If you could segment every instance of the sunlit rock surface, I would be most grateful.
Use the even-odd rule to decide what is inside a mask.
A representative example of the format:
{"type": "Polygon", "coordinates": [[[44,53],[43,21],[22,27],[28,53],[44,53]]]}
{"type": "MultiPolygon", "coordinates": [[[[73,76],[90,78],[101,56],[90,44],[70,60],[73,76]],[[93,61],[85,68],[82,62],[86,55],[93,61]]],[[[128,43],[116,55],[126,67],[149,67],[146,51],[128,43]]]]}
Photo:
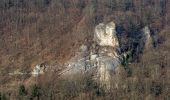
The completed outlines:
{"type": "Polygon", "coordinates": [[[146,49],[150,49],[152,45],[152,41],[151,34],[150,30],[148,26],[146,26],[142,29],[143,35],[143,40],[141,41],[144,41],[144,48],[146,49]]]}
{"type": "Polygon", "coordinates": [[[77,52],[76,56],[71,59],[70,61],[65,64],[66,69],[61,73],[64,75],[68,75],[66,76],[74,75],[80,73],[85,73],[89,71],[93,71],[95,75],[94,74],[94,79],[100,82],[102,86],[103,85],[107,87],[105,88],[109,88],[110,86],[110,81],[113,74],[115,70],[115,68],[119,66],[120,64],[119,56],[120,58],[120,56],[117,51],[119,48],[119,43],[116,34],[115,27],[115,23],[113,22],[111,22],[105,25],[103,24],[102,23],[96,26],[94,36],[94,41],[95,43],[91,45],[90,49],[87,49],[87,46],[83,45],[80,47],[80,51],[78,52],[77,52]]]}
{"type": "Polygon", "coordinates": [[[10,75],[33,75],[31,76],[36,77],[40,75],[45,73],[47,70],[47,69],[49,66],[42,64],[37,64],[33,69],[31,72],[26,72],[28,71],[22,72],[18,70],[20,69],[18,69],[13,72],[7,73],[10,75]]]}
{"type": "Polygon", "coordinates": [[[95,30],[94,39],[100,46],[113,46],[111,47],[119,46],[119,44],[117,38],[115,29],[116,27],[114,22],[111,22],[107,24],[106,25],[102,23],[100,23],[100,24],[96,26],[95,30]]]}
{"type": "Polygon", "coordinates": [[[44,74],[45,70],[46,72],[47,67],[48,66],[44,65],[40,64],[42,65],[36,65],[31,73],[34,77],[35,77],[41,74],[44,74]]]}

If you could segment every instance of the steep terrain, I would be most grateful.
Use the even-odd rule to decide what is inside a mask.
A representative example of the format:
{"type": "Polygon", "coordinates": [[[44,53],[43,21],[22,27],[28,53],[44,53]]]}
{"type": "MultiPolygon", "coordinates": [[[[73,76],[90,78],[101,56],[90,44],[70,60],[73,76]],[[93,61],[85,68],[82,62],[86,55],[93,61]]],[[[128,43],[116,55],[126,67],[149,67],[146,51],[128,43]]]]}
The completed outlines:
{"type": "Polygon", "coordinates": [[[71,74],[85,73],[86,71],[90,71],[93,72],[95,78],[101,82],[101,84],[104,84],[108,86],[106,87],[110,87],[110,82],[111,76],[114,72],[115,68],[119,66],[121,62],[120,59],[121,58],[117,52],[119,48],[119,44],[116,33],[115,29],[116,27],[114,22],[111,22],[107,24],[106,25],[102,23],[101,23],[95,27],[94,42],[89,48],[88,50],[86,45],[82,45],[85,46],[81,48],[84,48],[80,53],[73,58],[74,60],[70,62],[68,62],[68,67],[66,66],[67,67],[63,74],[65,75],[69,74],[69,78],[71,74]]]}
{"type": "Polygon", "coordinates": [[[109,99],[113,100],[132,99],[137,100],[141,99],[152,100],[169,100],[170,96],[170,73],[170,62],[170,42],[169,44],[170,38],[170,0],[85,0],[1,0],[0,5],[0,87],[0,97],[6,98],[11,100],[26,99],[33,99],[48,100],[49,98],[53,100],[68,100],[72,99],[77,100],[98,100],[109,99]],[[103,86],[109,87],[110,91],[106,93],[103,89],[103,86]]]}

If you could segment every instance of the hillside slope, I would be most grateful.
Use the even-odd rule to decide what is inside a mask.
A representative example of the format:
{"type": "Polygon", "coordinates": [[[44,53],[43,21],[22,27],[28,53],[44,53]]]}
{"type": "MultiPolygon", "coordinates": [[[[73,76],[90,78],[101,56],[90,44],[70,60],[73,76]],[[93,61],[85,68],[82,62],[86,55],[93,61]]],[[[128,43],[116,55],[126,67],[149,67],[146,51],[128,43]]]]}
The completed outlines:
{"type": "MultiPolygon", "coordinates": [[[[37,82],[45,91],[48,86],[50,87],[49,91],[53,91],[50,95],[55,94],[53,98],[66,99],[76,99],[89,97],[89,99],[106,99],[110,96],[100,94],[97,88],[89,83],[84,81],[92,81],[85,78],[78,79],[75,81],[88,87],[82,89],[81,85],[74,88],[79,88],[76,93],[70,94],[63,90],[73,91],[68,87],[74,85],[66,81],[58,80],[58,69],[65,63],[75,56],[80,47],[84,44],[89,47],[95,42],[93,41],[95,30],[95,26],[101,23],[105,24],[114,20],[116,25],[116,30],[121,52],[122,54],[131,51],[132,53],[132,60],[128,64],[128,68],[123,67],[127,62],[123,63],[121,67],[118,68],[118,72],[112,80],[116,80],[118,89],[113,89],[111,98],[118,99],[139,99],[158,100],[162,99],[168,100],[170,97],[170,91],[169,87],[170,81],[169,69],[170,65],[169,60],[170,62],[170,42],[170,0],[93,0],[1,0],[0,5],[0,80],[1,89],[0,90],[2,94],[12,94],[7,96],[8,99],[13,97],[17,99],[18,95],[16,91],[21,84],[24,84],[27,88],[36,80],[29,75],[18,75],[10,76],[9,73],[18,72],[30,73],[36,65],[46,64],[50,66],[56,66],[56,73],[48,72],[41,76],[37,82]],[[151,46],[147,49],[140,47],[142,31],[141,30],[147,26],[150,30],[152,41],[151,46]],[[69,84],[69,86],[61,86],[65,81],[65,85],[69,84]],[[64,89],[59,87],[67,87],[64,89]],[[161,91],[157,96],[157,92],[161,91]],[[54,89],[52,88],[54,84],[54,89]],[[153,89],[151,89],[153,85],[153,89]]],[[[49,98],[49,94],[42,93],[41,99],[43,99],[46,94],[46,98],[49,98]]]]}

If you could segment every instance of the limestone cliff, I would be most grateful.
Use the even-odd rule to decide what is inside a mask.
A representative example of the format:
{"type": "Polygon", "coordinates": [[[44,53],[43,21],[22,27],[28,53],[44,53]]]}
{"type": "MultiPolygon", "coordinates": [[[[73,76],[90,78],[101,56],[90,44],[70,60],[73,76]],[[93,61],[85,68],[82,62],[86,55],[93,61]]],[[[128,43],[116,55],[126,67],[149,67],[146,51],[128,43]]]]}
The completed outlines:
{"type": "Polygon", "coordinates": [[[103,46],[109,46],[114,47],[119,46],[118,40],[117,39],[115,27],[116,27],[114,22],[111,22],[107,24],[106,25],[102,23],[100,23],[100,24],[96,26],[95,30],[94,39],[97,43],[98,45],[103,46]]]}
{"type": "Polygon", "coordinates": [[[94,44],[91,45],[90,49],[87,49],[87,46],[85,45],[82,46],[80,52],[78,52],[76,56],[71,59],[66,65],[66,70],[63,71],[64,75],[70,75],[80,73],[84,73],[88,71],[94,71],[95,75],[94,74],[94,79],[98,81],[102,86],[106,86],[108,89],[110,86],[110,80],[111,76],[114,72],[115,68],[119,66],[120,62],[119,57],[120,57],[118,53],[117,54],[117,49],[119,49],[119,43],[116,34],[115,27],[115,23],[113,22],[111,22],[107,24],[106,25],[102,23],[101,23],[95,27],[94,36],[94,44]]]}

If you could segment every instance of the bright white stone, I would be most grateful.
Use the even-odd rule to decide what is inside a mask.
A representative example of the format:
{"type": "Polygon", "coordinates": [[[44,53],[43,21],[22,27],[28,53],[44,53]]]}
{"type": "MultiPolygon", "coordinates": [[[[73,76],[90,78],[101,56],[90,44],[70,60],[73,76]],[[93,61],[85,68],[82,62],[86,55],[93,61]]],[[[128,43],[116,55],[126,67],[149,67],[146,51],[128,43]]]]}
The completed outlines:
{"type": "Polygon", "coordinates": [[[94,37],[95,41],[99,44],[97,45],[104,46],[113,46],[111,47],[119,46],[119,44],[117,40],[118,40],[116,34],[115,27],[115,23],[113,22],[111,22],[107,24],[106,25],[102,23],[100,23],[100,24],[96,26],[95,31],[94,37]]]}
{"type": "Polygon", "coordinates": [[[97,45],[96,44],[92,44],[90,50],[87,50],[87,46],[86,48],[83,44],[80,48],[81,50],[81,52],[76,54],[79,54],[74,56],[68,63],[65,70],[62,73],[66,76],[76,75],[78,73],[83,73],[89,71],[94,71],[94,79],[95,79],[100,82],[103,87],[103,85],[107,87],[109,90],[110,86],[111,78],[116,67],[117,67],[121,64],[120,63],[119,57],[121,56],[117,53],[116,49],[119,49],[119,43],[116,34],[115,27],[115,23],[113,22],[111,22],[107,24],[106,25],[102,23],[98,24],[95,29],[94,40],[99,46],[100,47],[96,49],[93,45],[97,45]],[[86,56],[81,55],[86,52],[88,52],[86,56]],[[101,49],[100,50],[96,51],[97,49],[101,49]]]}
{"type": "Polygon", "coordinates": [[[143,31],[144,37],[143,41],[145,42],[145,49],[150,48],[152,44],[151,34],[150,36],[151,33],[150,30],[148,26],[147,26],[145,27],[144,27],[142,31],[143,31]]]}
{"type": "Polygon", "coordinates": [[[36,65],[31,74],[35,77],[39,75],[40,74],[44,74],[45,68],[47,66],[43,65],[44,66],[40,65],[36,65]]]}
{"type": "Polygon", "coordinates": [[[98,55],[94,54],[90,56],[90,60],[95,60],[96,59],[98,55]]]}
{"type": "Polygon", "coordinates": [[[83,45],[80,47],[81,51],[85,52],[83,51],[87,51],[87,46],[86,45],[83,45]]]}

